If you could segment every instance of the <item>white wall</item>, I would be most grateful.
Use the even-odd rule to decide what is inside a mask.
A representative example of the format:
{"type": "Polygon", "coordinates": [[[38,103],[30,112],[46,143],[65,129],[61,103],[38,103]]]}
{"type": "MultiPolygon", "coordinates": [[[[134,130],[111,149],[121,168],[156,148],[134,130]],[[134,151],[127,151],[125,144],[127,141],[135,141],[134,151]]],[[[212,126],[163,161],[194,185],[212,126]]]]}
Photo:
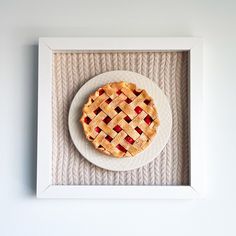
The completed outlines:
{"type": "Polygon", "coordinates": [[[105,236],[136,235],[193,235],[236,235],[235,220],[236,200],[236,192],[235,187],[236,173],[235,169],[236,163],[235,151],[236,117],[235,107],[236,95],[235,89],[236,81],[236,1],[203,0],[199,1],[184,0],[174,1],[137,1],[131,0],[107,1],[103,0],[97,1],[86,0],[62,1],[26,1],[0,0],[0,69],[0,180],[0,236],[17,235],[101,235],[105,236]],[[204,65],[205,87],[205,151],[204,155],[207,160],[207,187],[208,191],[206,200],[188,201],[91,201],[67,200],[36,200],[35,195],[37,90],[37,40],[39,36],[199,36],[205,39],[204,65]]]}

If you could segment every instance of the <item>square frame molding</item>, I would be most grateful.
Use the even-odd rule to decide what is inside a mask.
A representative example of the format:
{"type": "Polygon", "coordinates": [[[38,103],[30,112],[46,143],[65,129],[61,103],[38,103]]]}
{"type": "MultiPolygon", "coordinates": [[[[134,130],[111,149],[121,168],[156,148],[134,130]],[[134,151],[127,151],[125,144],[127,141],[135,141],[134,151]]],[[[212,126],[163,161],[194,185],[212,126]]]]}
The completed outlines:
{"type": "Polygon", "coordinates": [[[200,198],[204,196],[204,161],[202,151],[202,113],[203,91],[203,40],[198,38],[189,37],[187,38],[39,38],[39,60],[38,83],[38,126],[37,159],[37,198],[66,198],[101,199],[187,199],[200,198]],[[58,52],[87,51],[189,51],[189,74],[190,86],[189,90],[190,108],[190,185],[186,186],[181,185],[177,186],[96,186],[74,185],[52,185],[52,178],[52,101],[53,53],[58,52]]]}

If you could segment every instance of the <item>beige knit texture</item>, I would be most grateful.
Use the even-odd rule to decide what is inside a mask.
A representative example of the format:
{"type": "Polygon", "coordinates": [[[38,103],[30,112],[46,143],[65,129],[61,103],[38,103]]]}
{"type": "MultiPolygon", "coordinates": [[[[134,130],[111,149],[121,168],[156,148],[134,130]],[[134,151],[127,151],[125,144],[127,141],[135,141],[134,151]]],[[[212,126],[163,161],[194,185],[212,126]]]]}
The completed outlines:
{"type": "Polygon", "coordinates": [[[58,185],[189,185],[189,126],[188,122],[189,118],[188,109],[188,56],[187,52],[93,52],[85,53],[79,52],[77,53],[54,53],[52,105],[53,115],[52,119],[53,129],[52,177],[53,184],[58,185]],[[169,99],[172,111],[173,124],[171,136],[169,141],[159,156],[153,161],[144,167],[130,171],[115,172],[102,169],[88,162],[76,149],[70,137],[68,129],[68,114],[70,105],[73,98],[81,86],[93,77],[101,73],[113,70],[127,70],[136,72],[148,77],[157,83],[169,99]]]}

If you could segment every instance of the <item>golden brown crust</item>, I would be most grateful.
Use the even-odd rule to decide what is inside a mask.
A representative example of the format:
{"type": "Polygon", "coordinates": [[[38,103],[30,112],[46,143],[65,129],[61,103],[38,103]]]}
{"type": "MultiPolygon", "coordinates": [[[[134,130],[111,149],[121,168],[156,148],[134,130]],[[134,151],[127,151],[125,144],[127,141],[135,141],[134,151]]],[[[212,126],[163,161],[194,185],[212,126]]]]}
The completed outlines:
{"type": "Polygon", "coordinates": [[[83,107],[82,114],[80,121],[82,125],[87,139],[92,142],[96,149],[108,155],[116,157],[121,157],[134,156],[148,146],[153,138],[156,134],[156,130],[160,123],[153,100],[144,89],[138,89],[134,83],[120,82],[109,83],[100,88],[93,94],[89,96],[88,101],[83,107]]]}

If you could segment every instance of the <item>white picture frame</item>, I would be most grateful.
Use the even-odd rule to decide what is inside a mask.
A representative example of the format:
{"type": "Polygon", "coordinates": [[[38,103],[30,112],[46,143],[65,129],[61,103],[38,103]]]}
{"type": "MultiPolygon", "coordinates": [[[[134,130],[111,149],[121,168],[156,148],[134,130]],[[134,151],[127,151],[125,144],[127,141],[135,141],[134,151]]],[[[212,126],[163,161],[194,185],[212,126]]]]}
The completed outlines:
{"type": "Polygon", "coordinates": [[[203,40],[198,38],[189,37],[187,38],[39,38],[39,59],[38,82],[38,132],[37,155],[37,198],[60,198],[111,199],[187,199],[200,198],[204,196],[204,161],[202,151],[202,114],[203,86],[203,40]],[[52,88],[53,53],[60,51],[83,51],[94,50],[106,50],[160,51],[189,51],[189,55],[190,103],[190,185],[186,186],[95,186],[61,185],[53,185],[52,182],[52,118],[51,94],[52,88]]]}

